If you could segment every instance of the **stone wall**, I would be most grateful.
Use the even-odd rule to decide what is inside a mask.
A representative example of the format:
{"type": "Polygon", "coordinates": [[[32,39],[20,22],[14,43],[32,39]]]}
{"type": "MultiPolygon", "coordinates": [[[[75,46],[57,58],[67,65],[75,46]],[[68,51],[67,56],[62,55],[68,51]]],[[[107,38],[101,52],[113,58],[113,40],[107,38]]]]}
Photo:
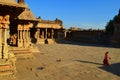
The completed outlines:
{"type": "Polygon", "coordinates": [[[84,43],[102,43],[103,39],[102,41],[102,36],[104,32],[102,31],[70,31],[72,32],[67,32],[66,40],[67,38],[67,40],[79,42],[84,43]]]}

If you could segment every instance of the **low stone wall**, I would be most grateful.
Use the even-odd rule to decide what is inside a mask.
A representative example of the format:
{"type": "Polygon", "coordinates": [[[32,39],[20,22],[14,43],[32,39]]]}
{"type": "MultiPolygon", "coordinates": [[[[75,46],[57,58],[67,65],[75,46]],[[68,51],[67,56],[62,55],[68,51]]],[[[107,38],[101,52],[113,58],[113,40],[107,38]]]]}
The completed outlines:
{"type": "Polygon", "coordinates": [[[75,41],[83,43],[101,43],[103,41],[102,36],[104,32],[102,31],[70,31],[72,32],[67,32],[67,34],[66,39],[71,41],[75,41]]]}

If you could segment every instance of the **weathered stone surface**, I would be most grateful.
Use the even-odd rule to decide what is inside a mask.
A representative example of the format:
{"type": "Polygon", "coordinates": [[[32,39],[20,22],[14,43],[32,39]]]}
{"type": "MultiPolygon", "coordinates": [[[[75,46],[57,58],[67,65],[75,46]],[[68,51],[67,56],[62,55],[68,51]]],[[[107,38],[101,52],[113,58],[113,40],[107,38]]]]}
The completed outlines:
{"type": "MultiPolygon", "coordinates": [[[[43,39],[45,44],[45,41],[46,39],[49,44],[53,44],[54,42],[54,37],[57,36],[58,36],[58,30],[62,28],[62,21],[57,19],[53,21],[45,20],[39,20],[34,17],[34,14],[33,14],[25,3],[24,0],[17,0],[19,2],[16,2],[16,0],[4,0],[0,0],[0,79],[2,79],[2,80],[7,77],[7,80],[13,76],[14,76],[16,70],[15,63],[16,59],[15,56],[19,59],[24,59],[33,58],[35,57],[31,54],[34,53],[39,52],[38,48],[34,45],[31,44],[31,36],[35,38],[36,38],[37,41],[39,41],[39,39],[43,39]],[[7,36],[9,33],[8,29],[9,31],[10,29],[10,37],[9,42],[7,36]],[[13,47],[8,47],[8,43],[7,45],[8,42],[10,46],[12,46],[13,47]],[[40,28],[43,28],[42,33],[40,29],[40,28]],[[31,32],[32,30],[33,32],[33,33],[31,32]],[[44,24],[41,24],[42,23],[44,24]]],[[[30,68],[31,71],[34,71],[32,70],[34,69],[30,68]]],[[[38,74],[35,75],[38,76],[38,74]]]]}
{"type": "Polygon", "coordinates": [[[0,2],[7,3],[17,4],[16,3],[16,1],[14,0],[0,0],[0,2]]]}
{"type": "Polygon", "coordinates": [[[14,54],[10,53],[12,54],[9,54],[9,58],[7,59],[0,59],[0,79],[14,78],[15,76],[16,69],[15,65],[16,57],[15,59],[14,54]]]}
{"type": "Polygon", "coordinates": [[[26,9],[25,11],[21,13],[18,17],[19,20],[29,20],[33,21],[36,20],[37,22],[37,20],[34,16],[34,14],[29,10],[31,9],[26,9]]]}

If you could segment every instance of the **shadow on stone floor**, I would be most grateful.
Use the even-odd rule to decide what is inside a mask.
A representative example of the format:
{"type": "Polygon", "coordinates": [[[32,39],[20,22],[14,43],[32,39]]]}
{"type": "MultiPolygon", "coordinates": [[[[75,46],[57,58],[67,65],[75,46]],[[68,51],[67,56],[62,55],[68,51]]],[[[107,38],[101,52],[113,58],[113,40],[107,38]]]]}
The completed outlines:
{"type": "Polygon", "coordinates": [[[85,63],[87,63],[99,65],[103,65],[104,64],[94,62],[82,60],[73,60],[75,61],[85,63]]]}
{"type": "Polygon", "coordinates": [[[114,64],[109,65],[111,66],[106,66],[98,67],[101,69],[111,73],[116,75],[119,76],[120,76],[120,63],[116,63],[114,64]]]}
{"type": "Polygon", "coordinates": [[[75,61],[85,63],[92,64],[101,65],[101,66],[97,68],[99,68],[106,71],[118,76],[120,76],[120,63],[115,63],[108,66],[104,66],[103,64],[89,61],[81,60],[73,60],[75,61]]]}
{"type": "Polygon", "coordinates": [[[103,43],[105,44],[101,43],[83,43],[70,41],[62,40],[64,41],[59,41],[56,43],[63,44],[75,45],[86,46],[91,46],[98,47],[102,47],[115,48],[120,48],[120,45],[115,45],[109,44],[105,43],[107,44],[103,43]]]}

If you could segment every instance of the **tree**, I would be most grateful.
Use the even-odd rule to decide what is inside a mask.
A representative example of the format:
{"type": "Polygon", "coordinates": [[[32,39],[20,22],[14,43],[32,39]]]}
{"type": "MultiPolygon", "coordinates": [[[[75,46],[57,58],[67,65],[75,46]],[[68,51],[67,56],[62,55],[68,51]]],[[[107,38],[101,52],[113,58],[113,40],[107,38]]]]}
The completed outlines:
{"type": "Polygon", "coordinates": [[[113,19],[109,21],[105,27],[105,33],[111,35],[113,35],[115,26],[113,25],[116,24],[120,23],[120,9],[118,15],[115,15],[113,19]]]}
{"type": "Polygon", "coordinates": [[[105,27],[105,33],[111,35],[113,35],[114,31],[114,19],[112,20],[110,20],[105,27]]]}

